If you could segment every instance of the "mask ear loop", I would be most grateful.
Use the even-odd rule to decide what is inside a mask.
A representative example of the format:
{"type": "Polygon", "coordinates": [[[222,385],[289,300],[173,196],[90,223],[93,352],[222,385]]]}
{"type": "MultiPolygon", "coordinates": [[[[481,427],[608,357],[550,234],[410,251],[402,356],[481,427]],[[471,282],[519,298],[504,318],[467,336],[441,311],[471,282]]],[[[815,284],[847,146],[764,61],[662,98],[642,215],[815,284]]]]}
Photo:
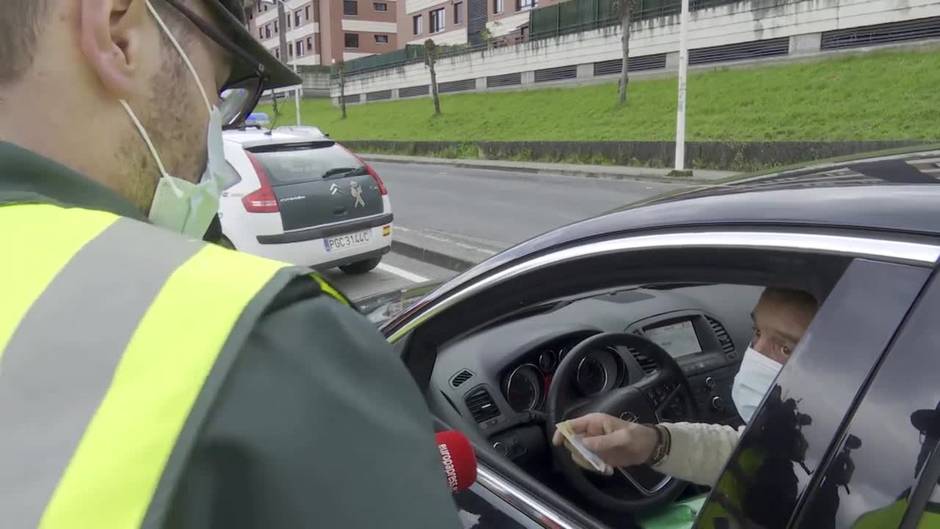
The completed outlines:
{"type": "Polygon", "coordinates": [[[187,55],[177,40],[153,7],[150,0],[146,0],[146,6],[150,12],[180,55],[182,59],[192,74],[203,98],[210,115],[213,109],[203,85],[197,72],[187,55]]]}

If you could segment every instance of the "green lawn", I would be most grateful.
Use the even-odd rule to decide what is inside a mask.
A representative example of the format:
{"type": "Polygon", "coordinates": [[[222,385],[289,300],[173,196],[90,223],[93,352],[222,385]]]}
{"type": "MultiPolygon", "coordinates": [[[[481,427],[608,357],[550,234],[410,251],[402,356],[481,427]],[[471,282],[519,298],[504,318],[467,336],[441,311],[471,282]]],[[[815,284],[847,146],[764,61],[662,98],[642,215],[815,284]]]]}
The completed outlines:
{"type": "MultiPolygon", "coordinates": [[[[940,138],[940,52],[928,52],[883,52],[812,63],[697,73],[690,76],[688,88],[688,140],[931,140],[940,138]]],[[[444,95],[442,99],[443,116],[434,118],[430,98],[348,106],[348,119],[341,121],[339,111],[326,100],[309,100],[302,102],[303,123],[317,125],[339,140],[443,140],[447,141],[570,140],[672,140],[675,128],[676,79],[631,81],[629,104],[623,108],[616,107],[616,84],[572,88],[493,93],[444,95]]],[[[282,122],[294,122],[293,103],[282,105],[282,122]]]]}

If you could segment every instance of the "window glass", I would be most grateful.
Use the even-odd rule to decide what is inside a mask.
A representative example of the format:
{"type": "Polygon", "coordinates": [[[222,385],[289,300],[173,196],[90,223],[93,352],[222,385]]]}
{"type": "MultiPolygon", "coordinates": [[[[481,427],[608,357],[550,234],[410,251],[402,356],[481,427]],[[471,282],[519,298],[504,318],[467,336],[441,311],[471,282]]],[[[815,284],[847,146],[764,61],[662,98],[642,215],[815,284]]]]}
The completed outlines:
{"type": "Polygon", "coordinates": [[[445,27],[445,8],[442,8],[431,11],[430,16],[430,33],[438,33],[444,31],[445,27]]]}

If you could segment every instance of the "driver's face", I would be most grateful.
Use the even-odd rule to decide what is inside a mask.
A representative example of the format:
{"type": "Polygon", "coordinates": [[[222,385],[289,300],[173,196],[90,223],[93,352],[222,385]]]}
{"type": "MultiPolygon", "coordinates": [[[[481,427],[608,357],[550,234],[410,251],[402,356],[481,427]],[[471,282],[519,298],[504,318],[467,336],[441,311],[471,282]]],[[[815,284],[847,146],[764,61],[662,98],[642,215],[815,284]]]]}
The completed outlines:
{"type": "Polygon", "coordinates": [[[790,356],[811,322],[815,313],[804,306],[797,304],[786,298],[770,292],[765,292],[752,313],[753,325],[753,333],[752,347],[762,354],[782,364],[786,363],[790,356]]]}

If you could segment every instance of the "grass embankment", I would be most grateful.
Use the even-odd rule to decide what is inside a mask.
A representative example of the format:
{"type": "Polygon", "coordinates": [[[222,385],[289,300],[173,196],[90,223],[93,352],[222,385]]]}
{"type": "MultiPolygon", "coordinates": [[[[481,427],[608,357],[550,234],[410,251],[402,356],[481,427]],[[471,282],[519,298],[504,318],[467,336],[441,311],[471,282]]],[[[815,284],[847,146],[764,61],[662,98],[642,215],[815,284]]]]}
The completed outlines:
{"type": "MultiPolygon", "coordinates": [[[[874,53],[810,63],[702,72],[689,76],[687,140],[751,141],[824,140],[932,140],[940,137],[940,52],[905,52],[874,53]]],[[[586,141],[672,140],[675,132],[676,82],[673,78],[631,81],[628,106],[616,106],[616,84],[509,92],[442,95],[443,116],[434,117],[430,98],[348,105],[348,118],[341,121],[339,111],[326,100],[306,100],[301,104],[304,124],[316,124],[340,140],[462,141],[567,140],[586,141]]],[[[293,102],[281,106],[283,122],[293,122],[293,102]]]]}

